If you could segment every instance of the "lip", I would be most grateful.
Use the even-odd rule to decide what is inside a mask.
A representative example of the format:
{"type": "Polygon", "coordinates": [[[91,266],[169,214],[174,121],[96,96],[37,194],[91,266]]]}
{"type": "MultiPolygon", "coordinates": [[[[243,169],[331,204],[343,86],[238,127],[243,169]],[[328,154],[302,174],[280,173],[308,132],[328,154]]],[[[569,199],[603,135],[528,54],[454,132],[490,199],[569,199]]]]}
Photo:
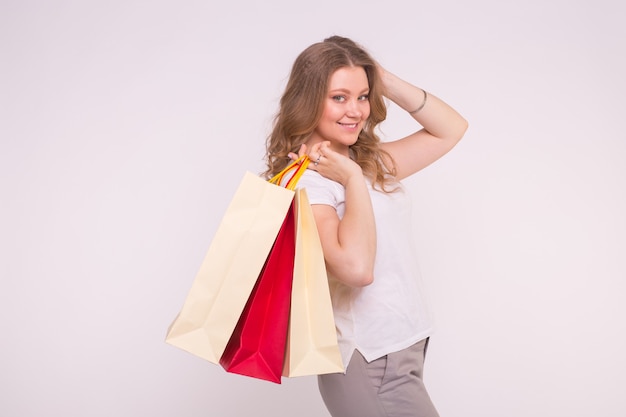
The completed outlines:
{"type": "Polygon", "coordinates": [[[356,129],[359,125],[359,123],[358,122],[352,123],[344,123],[338,122],[339,125],[344,128],[354,130],[352,129],[356,129]]]}

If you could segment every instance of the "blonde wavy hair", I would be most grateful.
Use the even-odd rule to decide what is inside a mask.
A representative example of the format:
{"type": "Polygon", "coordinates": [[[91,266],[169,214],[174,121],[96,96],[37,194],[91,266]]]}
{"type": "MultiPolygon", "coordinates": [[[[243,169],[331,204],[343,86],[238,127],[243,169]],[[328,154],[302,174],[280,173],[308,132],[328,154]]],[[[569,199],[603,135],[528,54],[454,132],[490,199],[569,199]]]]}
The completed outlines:
{"type": "Polygon", "coordinates": [[[266,157],[267,169],[264,174],[268,178],[278,173],[291,162],[287,155],[291,152],[297,153],[301,145],[306,142],[315,129],[323,113],[324,100],[328,90],[329,77],[337,70],[343,67],[362,67],[368,77],[370,114],[355,144],[350,147],[352,159],[361,166],[364,173],[372,182],[375,187],[387,191],[386,186],[395,181],[395,169],[392,157],[380,147],[380,139],[374,132],[376,127],[386,119],[387,110],[384,98],[383,85],[374,59],[360,46],[348,38],[333,36],[321,42],[311,45],[300,54],[295,61],[277,113],[274,119],[273,129],[266,141],[266,157]]]}

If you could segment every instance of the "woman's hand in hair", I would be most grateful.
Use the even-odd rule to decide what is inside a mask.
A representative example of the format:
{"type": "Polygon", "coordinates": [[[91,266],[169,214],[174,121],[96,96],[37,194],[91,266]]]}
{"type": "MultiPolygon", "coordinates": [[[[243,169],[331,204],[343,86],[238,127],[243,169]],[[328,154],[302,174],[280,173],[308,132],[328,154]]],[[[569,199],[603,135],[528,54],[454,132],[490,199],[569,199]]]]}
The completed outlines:
{"type": "Polygon", "coordinates": [[[409,176],[429,165],[441,157],[453,148],[463,136],[468,126],[467,122],[459,113],[446,103],[434,95],[402,79],[379,66],[380,75],[383,81],[385,96],[409,113],[423,128],[401,139],[382,143],[381,147],[391,155],[395,163],[397,173],[396,177],[400,180],[409,176]]]}

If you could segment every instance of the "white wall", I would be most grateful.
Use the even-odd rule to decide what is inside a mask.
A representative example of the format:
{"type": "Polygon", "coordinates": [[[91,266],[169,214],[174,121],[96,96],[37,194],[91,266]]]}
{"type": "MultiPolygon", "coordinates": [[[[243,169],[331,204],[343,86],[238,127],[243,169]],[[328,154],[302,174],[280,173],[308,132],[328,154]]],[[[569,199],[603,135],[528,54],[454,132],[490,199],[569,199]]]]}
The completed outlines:
{"type": "MultiPolygon", "coordinates": [[[[292,61],[303,48],[334,33],[349,36],[367,46],[387,68],[449,101],[471,122],[467,136],[450,155],[408,181],[414,194],[422,268],[438,323],[427,361],[427,383],[442,416],[620,416],[626,415],[625,307],[622,301],[626,287],[626,144],[623,123],[626,107],[624,6],[618,1],[397,1],[239,2],[118,0],[86,1],[3,0],[0,4],[0,372],[0,416],[326,416],[313,378],[290,379],[278,385],[230,374],[163,342],[166,329],[178,311],[229,199],[245,170],[261,171],[265,137],[292,61]]],[[[383,130],[389,140],[415,129],[409,116],[393,107],[383,130]]]]}

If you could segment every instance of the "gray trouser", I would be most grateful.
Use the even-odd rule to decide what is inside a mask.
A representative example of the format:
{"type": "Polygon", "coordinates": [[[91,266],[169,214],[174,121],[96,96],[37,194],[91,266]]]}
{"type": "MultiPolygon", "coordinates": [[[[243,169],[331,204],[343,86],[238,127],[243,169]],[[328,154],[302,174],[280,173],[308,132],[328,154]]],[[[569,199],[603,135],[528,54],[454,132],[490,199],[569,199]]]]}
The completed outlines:
{"type": "Polygon", "coordinates": [[[428,339],[425,339],[404,350],[392,353],[368,363],[357,350],[353,355],[347,368],[346,374],[337,373],[318,376],[319,389],[327,409],[333,417],[439,417],[423,383],[423,366],[428,339]]]}

